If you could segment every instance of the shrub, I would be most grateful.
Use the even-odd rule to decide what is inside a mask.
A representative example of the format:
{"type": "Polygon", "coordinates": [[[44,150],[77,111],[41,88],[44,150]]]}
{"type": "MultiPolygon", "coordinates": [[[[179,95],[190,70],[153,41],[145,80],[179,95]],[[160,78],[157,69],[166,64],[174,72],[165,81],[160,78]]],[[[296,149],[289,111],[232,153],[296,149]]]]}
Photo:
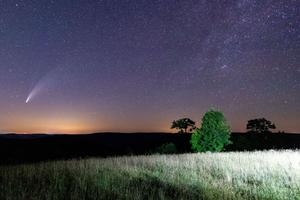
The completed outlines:
{"type": "Polygon", "coordinates": [[[168,143],[164,144],[157,148],[155,152],[163,154],[173,154],[177,153],[177,149],[175,144],[173,143],[168,143]]]}

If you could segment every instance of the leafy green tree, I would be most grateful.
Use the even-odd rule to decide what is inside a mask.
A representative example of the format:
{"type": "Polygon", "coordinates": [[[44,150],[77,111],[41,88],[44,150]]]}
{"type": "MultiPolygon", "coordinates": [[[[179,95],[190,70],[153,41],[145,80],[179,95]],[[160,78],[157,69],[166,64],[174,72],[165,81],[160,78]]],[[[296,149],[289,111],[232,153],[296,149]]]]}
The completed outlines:
{"type": "Polygon", "coordinates": [[[231,144],[230,138],[231,132],[230,127],[227,122],[222,112],[213,110],[209,110],[211,111],[206,112],[202,120],[202,124],[201,128],[197,128],[194,132],[191,139],[192,149],[197,152],[207,152],[205,151],[218,152],[224,150],[225,146],[229,144],[231,144]]]}
{"type": "Polygon", "coordinates": [[[171,130],[172,129],[176,128],[175,129],[179,130],[179,133],[186,133],[191,132],[196,129],[195,124],[196,123],[192,120],[188,118],[181,118],[183,119],[176,120],[172,122],[171,130]]]}
{"type": "Polygon", "coordinates": [[[253,133],[271,133],[270,129],[276,129],[276,128],[275,124],[268,120],[264,118],[260,118],[256,119],[248,120],[247,127],[248,132],[253,133]]]}

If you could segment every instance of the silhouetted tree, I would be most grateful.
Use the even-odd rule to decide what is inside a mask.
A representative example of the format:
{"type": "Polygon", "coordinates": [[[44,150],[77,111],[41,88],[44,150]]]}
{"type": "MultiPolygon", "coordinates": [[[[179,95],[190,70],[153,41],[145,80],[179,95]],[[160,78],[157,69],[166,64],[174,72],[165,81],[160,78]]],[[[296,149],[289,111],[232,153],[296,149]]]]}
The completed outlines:
{"type": "Polygon", "coordinates": [[[195,126],[195,122],[192,120],[188,118],[183,118],[172,122],[171,130],[172,129],[176,128],[175,129],[179,130],[179,133],[186,133],[191,132],[196,128],[195,126]]]}
{"type": "Polygon", "coordinates": [[[217,111],[213,110],[209,110],[211,111],[206,112],[202,120],[202,124],[201,128],[197,128],[194,132],[191,139],[192,149],[197,152],[207,152],[205,151],[218,152],[224,150],[225,146],[229,144],[231,144],[230,138],[231,134],[230,127],[227,122],[222,112],[217,111]]]}
{"type": "Polygon", "coordinates": [[[275,124],[268,120],[264,118],[259,118],[257,119],[253,119],[248,121],[247,125],[247,129],[249,133],[271,133],[270,129],[276,129],[276,128],[275,124]]]}

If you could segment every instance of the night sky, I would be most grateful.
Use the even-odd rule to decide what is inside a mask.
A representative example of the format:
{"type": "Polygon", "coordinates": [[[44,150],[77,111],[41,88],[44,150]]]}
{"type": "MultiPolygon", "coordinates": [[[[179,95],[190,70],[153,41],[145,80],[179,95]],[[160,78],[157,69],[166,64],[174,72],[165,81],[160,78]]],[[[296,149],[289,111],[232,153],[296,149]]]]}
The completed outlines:
{"type": "Polygon", "coordinates": [[[189,117],[199,123],[204,113],[212,107],[223,111],[234,131],[245,131],[247,120],[258,117],[264,117],[274,122],[280,130],[288,132],[300,132],[300,3],[296,0],[239,0],[235,1],[189,0],[176,1],[165,0],[4,0],[0,1],[0,132],[47,133],[84,133],[100,131],[120,131],[124,132],[143,131],[147,132],[156,131],[170,132],[170,125],[173,120],[183,117],[189,117]]]}

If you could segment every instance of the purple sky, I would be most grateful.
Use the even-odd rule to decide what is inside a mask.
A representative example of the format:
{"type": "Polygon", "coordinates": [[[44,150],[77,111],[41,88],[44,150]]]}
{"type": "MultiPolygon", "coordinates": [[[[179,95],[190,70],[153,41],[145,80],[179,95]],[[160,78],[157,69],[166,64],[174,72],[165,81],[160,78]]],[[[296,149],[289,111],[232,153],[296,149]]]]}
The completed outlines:
{"type": "Polygon", "coordinates": [[[121,1],[117,0],[55,0],[0,0],[0,132],[46,132],[75,133],[99,131],[169,131],[171,121],[183,117],[189,117],[199,123],[204,113],[212,107],[222,110],[230,123],[233,131],[244,131],[247,120],[258,117],[264,117],[274,122],[280,130],[288,132],[300,132],[300,6],[298,0],[265,0],[207,1],[186,0],[182,1],[158,0],[121,1]]]}

